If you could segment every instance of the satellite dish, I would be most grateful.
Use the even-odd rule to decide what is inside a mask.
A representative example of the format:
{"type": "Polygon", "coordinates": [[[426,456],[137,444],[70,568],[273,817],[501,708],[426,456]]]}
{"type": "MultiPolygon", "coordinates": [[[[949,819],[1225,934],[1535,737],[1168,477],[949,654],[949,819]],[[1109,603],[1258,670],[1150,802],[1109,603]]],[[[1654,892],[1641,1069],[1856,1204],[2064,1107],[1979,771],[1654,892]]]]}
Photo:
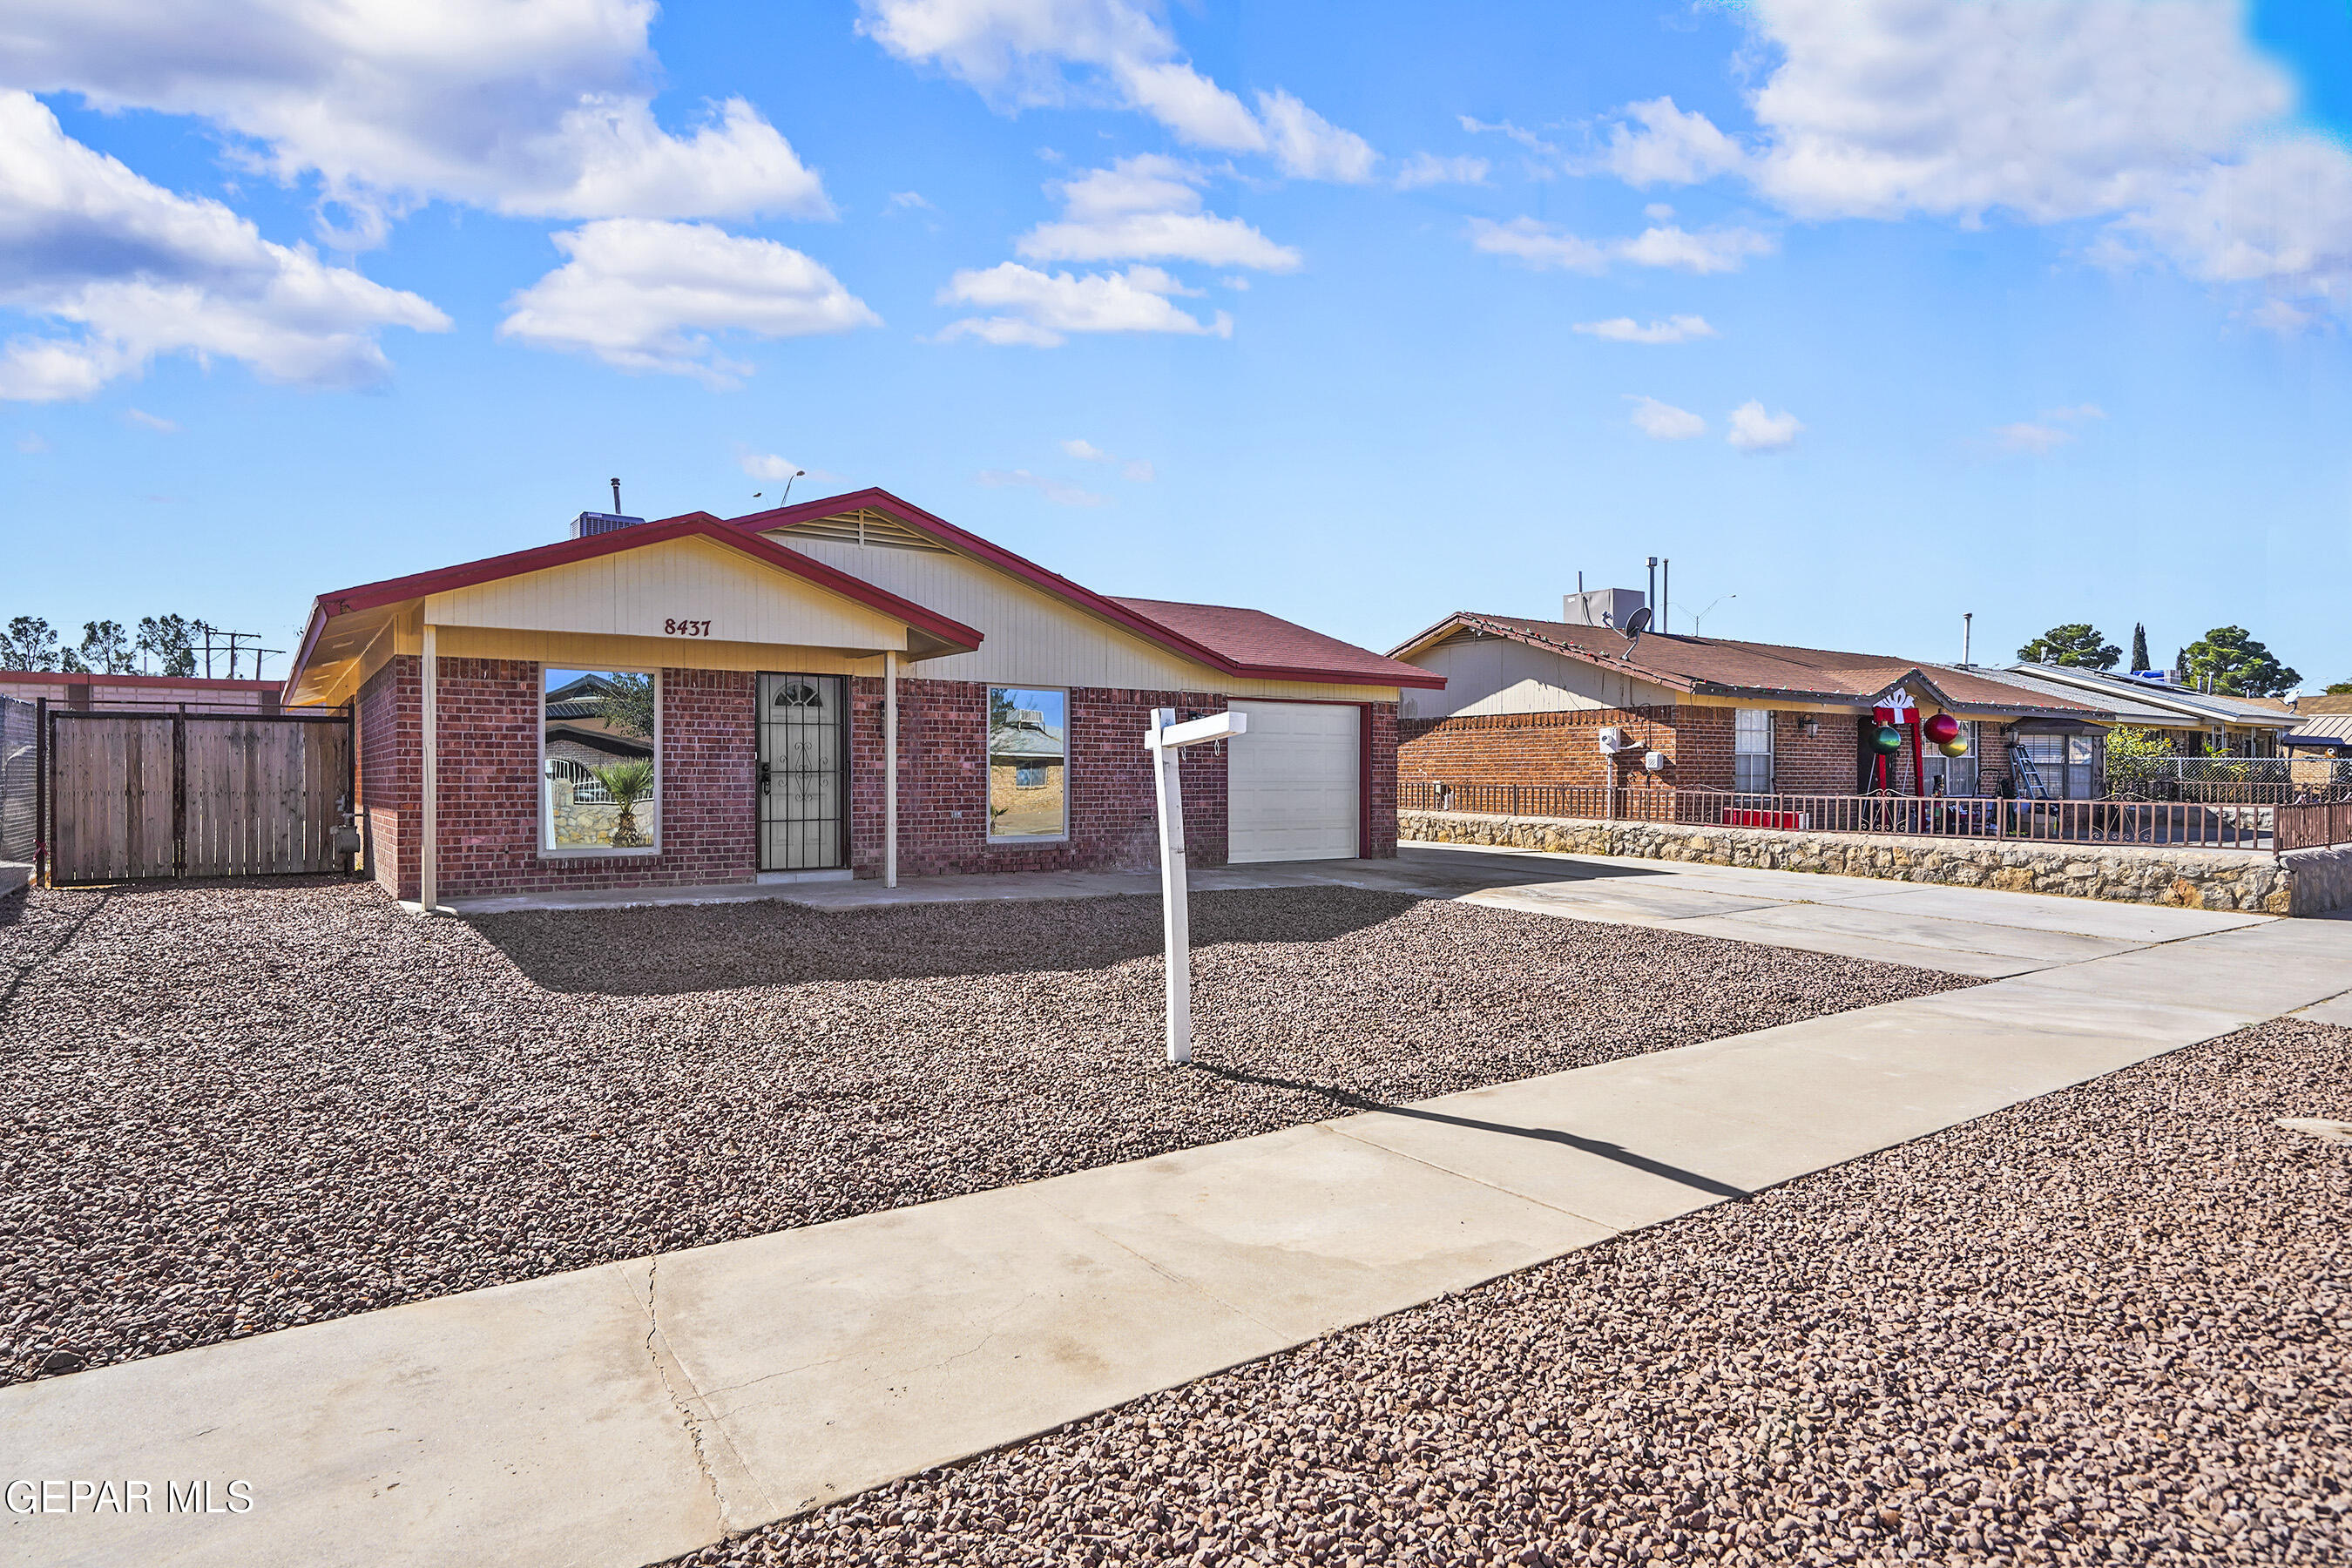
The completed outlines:
{"type": "Polygon", "coordinates": [[[1629,618],[1624,629],[1629,637],[1638,638],[1648,631],[1653,622],[1653,611],[1645,605],[1635,610],[1629,618]]]}

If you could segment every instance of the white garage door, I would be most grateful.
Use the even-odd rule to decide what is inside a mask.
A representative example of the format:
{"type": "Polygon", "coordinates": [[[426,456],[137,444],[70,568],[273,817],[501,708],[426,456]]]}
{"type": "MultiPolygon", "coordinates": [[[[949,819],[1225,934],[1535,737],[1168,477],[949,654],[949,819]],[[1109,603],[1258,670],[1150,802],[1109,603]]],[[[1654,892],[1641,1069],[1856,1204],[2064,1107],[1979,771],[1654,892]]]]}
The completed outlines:
{"type": "Polygon", "coordinates": [[[1247,733],[1228,742],[1229,860],[1234,863],[1352,858],[1359,854],[1360,710],[1352,705],[1235,701],[1232,709],[1247,716],[1247,733]]]}

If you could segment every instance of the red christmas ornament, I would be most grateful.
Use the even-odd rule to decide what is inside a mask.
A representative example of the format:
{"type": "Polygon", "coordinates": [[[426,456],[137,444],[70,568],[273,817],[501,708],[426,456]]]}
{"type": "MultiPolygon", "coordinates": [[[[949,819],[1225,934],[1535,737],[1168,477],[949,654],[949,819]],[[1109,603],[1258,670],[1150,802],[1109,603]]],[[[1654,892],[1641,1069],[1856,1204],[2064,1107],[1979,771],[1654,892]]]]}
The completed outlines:
{"type": "Polygon", "coordinates": [[[1939,713],[1925,721],[1923,727],[1924,737],[1929,742],[1941,747],[1958,738],[1960,733],[1960,722],[1948,713],[1939,713]]]}

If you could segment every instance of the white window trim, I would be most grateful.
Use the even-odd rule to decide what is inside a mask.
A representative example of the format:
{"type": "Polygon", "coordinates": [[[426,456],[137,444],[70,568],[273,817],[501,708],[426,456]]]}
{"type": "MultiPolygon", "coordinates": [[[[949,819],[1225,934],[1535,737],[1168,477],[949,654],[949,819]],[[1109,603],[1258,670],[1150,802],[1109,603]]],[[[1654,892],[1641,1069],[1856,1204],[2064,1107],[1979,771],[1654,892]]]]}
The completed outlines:
{"type": "Polygon", "coordinates": [[[983,683],[983,691],[989,694],[982,712],[982,739],[983,768],[983,816],[987,846],[993,847],[1066,844],[1069,842],[1073,770],[1071,739],[1071,689],[1050,684],[992,680],[983,683]],[[990,813],[992,803],[992,757],[989,752],[990,730],[989,713],[993,692],[998,689],[1058,693],[1063,700],[1065,742],[1061,831],[1055,835],[1024,835],[999,837],[993,830],[993,817],[990,813]]]}
{"type": "Polygon", "coordinates": [[[1777,781],[1777,713],[1774,710],[1740,707],[1734,709],[1734,793],[1769,795],[1774,793],[1777,781]],[[1742,757],[1759,757],[1765,758],[1765,782],[1762,789],[1752,791],[1742,790],[1739,786],[1739,762],[1742,757]],[[1741,751],[1740,716],[1750,713],[1762,714],[1764,747],[1759,751],[1741,751]]]}
{"type": "Polygon", "coordinates": [[[553,826],[547,781],[545,683],[548,666],[543,660],[536,665],[535,683],[540,710],[535,721],[537,766],[534,781],[537,858],[543,860],[611,859],[651,858],[663,853],[663,822],[667,810],[663,761],[666,685],[659,668],[602,665],[593,672],[645,674],[653,678],[655,715],[653,742],[655,821],[652,827],[653,845],[640,848],[592,847],[559,848],[552,846],[553,826]]]}

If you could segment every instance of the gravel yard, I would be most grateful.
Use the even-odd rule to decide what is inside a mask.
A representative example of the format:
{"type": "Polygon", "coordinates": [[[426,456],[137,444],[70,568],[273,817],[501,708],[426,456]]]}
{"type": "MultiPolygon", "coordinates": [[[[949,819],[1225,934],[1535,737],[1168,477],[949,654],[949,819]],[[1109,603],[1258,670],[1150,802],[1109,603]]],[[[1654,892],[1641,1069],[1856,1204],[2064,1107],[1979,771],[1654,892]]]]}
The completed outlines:
{"type": "Polygon", "coordinates": [[[1199,1069],[1160,1068],[1158,900],[1134,898],[918,906],[835,914],[771,903],[417,921],[368,885],[317,882],[44,892],[0,901],[0,1040],[11,1101],[0,1169],[0,1382],[20,1381],[583,1266],[807,1224],[1279,1128],[1356,1107],[1501,1081],[1967,984],[1866,962],[1336,888],[1197,895],[1199,1069]]]}
{"type": "Polygon", "coordinates": [[[2273,1126],[2282,1116],[2352,1120],[2352,1030],[2276,1022],[1542,1267],[1132,1405],[953,1469],[931,1472],[681,1560],[698,1568],[777,1563],[1261,1562],[1328,1563],[2317,1563],[2352,1560],[2352,1304],[2342,1237],[2352,1205],[2352,1148],[2273,1126]]]}

